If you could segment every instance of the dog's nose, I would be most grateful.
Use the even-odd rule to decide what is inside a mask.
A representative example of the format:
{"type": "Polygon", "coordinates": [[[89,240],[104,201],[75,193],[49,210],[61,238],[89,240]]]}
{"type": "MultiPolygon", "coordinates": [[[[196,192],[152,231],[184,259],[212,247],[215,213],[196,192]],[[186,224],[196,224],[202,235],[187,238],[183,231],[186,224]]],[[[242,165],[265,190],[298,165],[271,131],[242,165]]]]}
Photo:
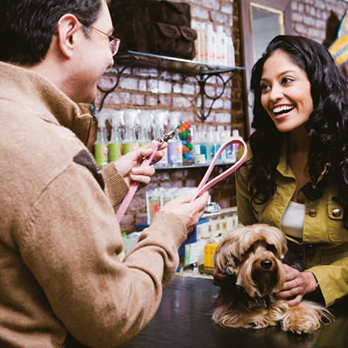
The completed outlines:
{"type": "Polygon", "coordinates": [[[261,261],[261,265],[264,269],[269,270],[272,266],[272,261],[268,259],[261,261]]]}

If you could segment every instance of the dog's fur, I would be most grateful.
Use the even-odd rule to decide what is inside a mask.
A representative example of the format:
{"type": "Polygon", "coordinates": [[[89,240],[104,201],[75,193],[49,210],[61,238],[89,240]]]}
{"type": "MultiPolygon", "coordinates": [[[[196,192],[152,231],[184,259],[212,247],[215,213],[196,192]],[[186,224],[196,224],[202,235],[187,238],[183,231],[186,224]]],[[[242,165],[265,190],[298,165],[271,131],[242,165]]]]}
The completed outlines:
{"type": "Polygon", "coordinates": [[[282,260],[287,251],[287,243],[284,234],[277,228],[262,224],[257,224],[247,227],[239,227],[227,234],[217,247],[214,256],[215,267],[222,273],[229,275],[225,285],[221,288],[218,295],[213,304],[213,321],[221,326],[238,328],[253,328],[258,329],[273,326],[280,325],[283,330],[299,334],[304,333],[311,333],[319,328],[322,322],[328,323],[332,322],[333,317],[327,309],[316,303],[303,300],[299,305],[290,307],[285,300],[276,299],[274,294],[282,290],[285,280],[285,276],[282,265],[282,260]]]}

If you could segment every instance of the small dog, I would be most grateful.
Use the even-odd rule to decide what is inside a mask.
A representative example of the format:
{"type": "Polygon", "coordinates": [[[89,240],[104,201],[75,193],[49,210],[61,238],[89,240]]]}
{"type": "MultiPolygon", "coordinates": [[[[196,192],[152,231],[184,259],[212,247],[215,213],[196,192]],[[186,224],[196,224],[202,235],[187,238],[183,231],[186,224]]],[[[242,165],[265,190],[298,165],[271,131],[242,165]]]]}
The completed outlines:
{"type": "Polygon", "coordinates": [[[223,238],[216,250],[214,256],[214,263],[219,272],[229,275],[226,285],[220,289],[219,293],[213,304],[213,313],[212,317],[214,322],[224,327],[261,329],[270,326],[280,325],[283,330],[299,334],[304,333],[311,333],[315,330],[319,329],[322,322],[331,323],[333,319],[332,314],[325,308],[316,303],[303,300],[299,305],[290,307],[285,300],[276,299],[275,294],[283,288],[285,277],[282,265],[282,260],[287,251],[287,242],[284,234],[277,228],[262,224],[257,224],[247,227],[238,227],[223,238]]]}

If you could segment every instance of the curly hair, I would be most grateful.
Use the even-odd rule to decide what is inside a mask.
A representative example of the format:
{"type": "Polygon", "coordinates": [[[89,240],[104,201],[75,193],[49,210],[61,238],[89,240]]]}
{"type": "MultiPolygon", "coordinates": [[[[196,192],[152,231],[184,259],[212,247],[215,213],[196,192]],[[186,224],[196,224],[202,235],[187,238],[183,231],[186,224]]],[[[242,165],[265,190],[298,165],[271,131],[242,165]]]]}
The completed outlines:
{"type": "Polygon", "coordinates": [[[306,73],[311,86],[311,94],[313,102],[313,110],[306,125],[306,129],[310,139],[310,149],[307,166],[311,180],[300,189],[309,200],[315,200],[322,197],[323,191],[330,183],[337,183],[339,193],[337,198],[344,208],[344,214],[345,228],[347,228],[348,200],[348,106],[348,94],[347,81],[336,65],[326,48],[311,39],[299,36],[279,35],[271,41],[262,56],[253,67],[251,81],[251,89],[254,94],[254,117],[252,125],[255,131],[250,137],[250,141],[253,157],[246,165],[249,165],[250,193],[252,200],[255,204],[263,204],[276,193],[275,175],[282,145],[288,133],[280,133],[261,103],[261,88],[260,84],[264,63],[276,50],[280,50],[288,54],[291,60],[306,73]],[[322,179],[317,182],[318,178],[326,167],[325,173],[322,179]]]}
{"type": "MultiPolygon", "coordinates": [[[[15,63],[21,65],[32,66],[37,64],[45,58],[51,43],[53,35],[56,33],[59,19],[64,15],[69,13],[75,15],[77,19],[87,27],[92,24],[97,20],[101,7],[101,0],[0,0],[0,61],[15,63]]],[[[89,29],[84,29],[86,34],[89,29]]]]}

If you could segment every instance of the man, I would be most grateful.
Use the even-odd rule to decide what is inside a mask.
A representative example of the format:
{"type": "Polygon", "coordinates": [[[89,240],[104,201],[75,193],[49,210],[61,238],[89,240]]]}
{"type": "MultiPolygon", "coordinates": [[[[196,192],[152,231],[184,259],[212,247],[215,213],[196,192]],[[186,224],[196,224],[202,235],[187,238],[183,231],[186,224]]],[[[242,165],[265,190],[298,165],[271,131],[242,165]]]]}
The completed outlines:
{"type": "Polygon", "coordinates": [[[1,121],[0,136],[0,347],[27,347],[34,348],[81,347],[80,343],[92,347],[115,347],[134,335],[147,324],[156,311],[160,302],[163,288],[168,285],[176,269],[178,261],[177,249],[203,213],[207,200],[206,194],[192,203],[187,195],[168,203],[155,217],[152,226],[143,232],[139,242],[121,263],[119,256],[122,250],[122,239],[113,209],[127,192],[131,179],[147,184],[155,169],[140,167],[141,159],[151,154],[151,149],[139,149],[110,164],[101,172],[85,146],[91,122],[90,115],[82,115],[76,103],[94,101],[98,79],[106,68],[112,66],[115,41],[109,42],[109,36],[113,31],[111,18],[105,0],[1,0],[0,5],[0,117],[1,121]]]}

